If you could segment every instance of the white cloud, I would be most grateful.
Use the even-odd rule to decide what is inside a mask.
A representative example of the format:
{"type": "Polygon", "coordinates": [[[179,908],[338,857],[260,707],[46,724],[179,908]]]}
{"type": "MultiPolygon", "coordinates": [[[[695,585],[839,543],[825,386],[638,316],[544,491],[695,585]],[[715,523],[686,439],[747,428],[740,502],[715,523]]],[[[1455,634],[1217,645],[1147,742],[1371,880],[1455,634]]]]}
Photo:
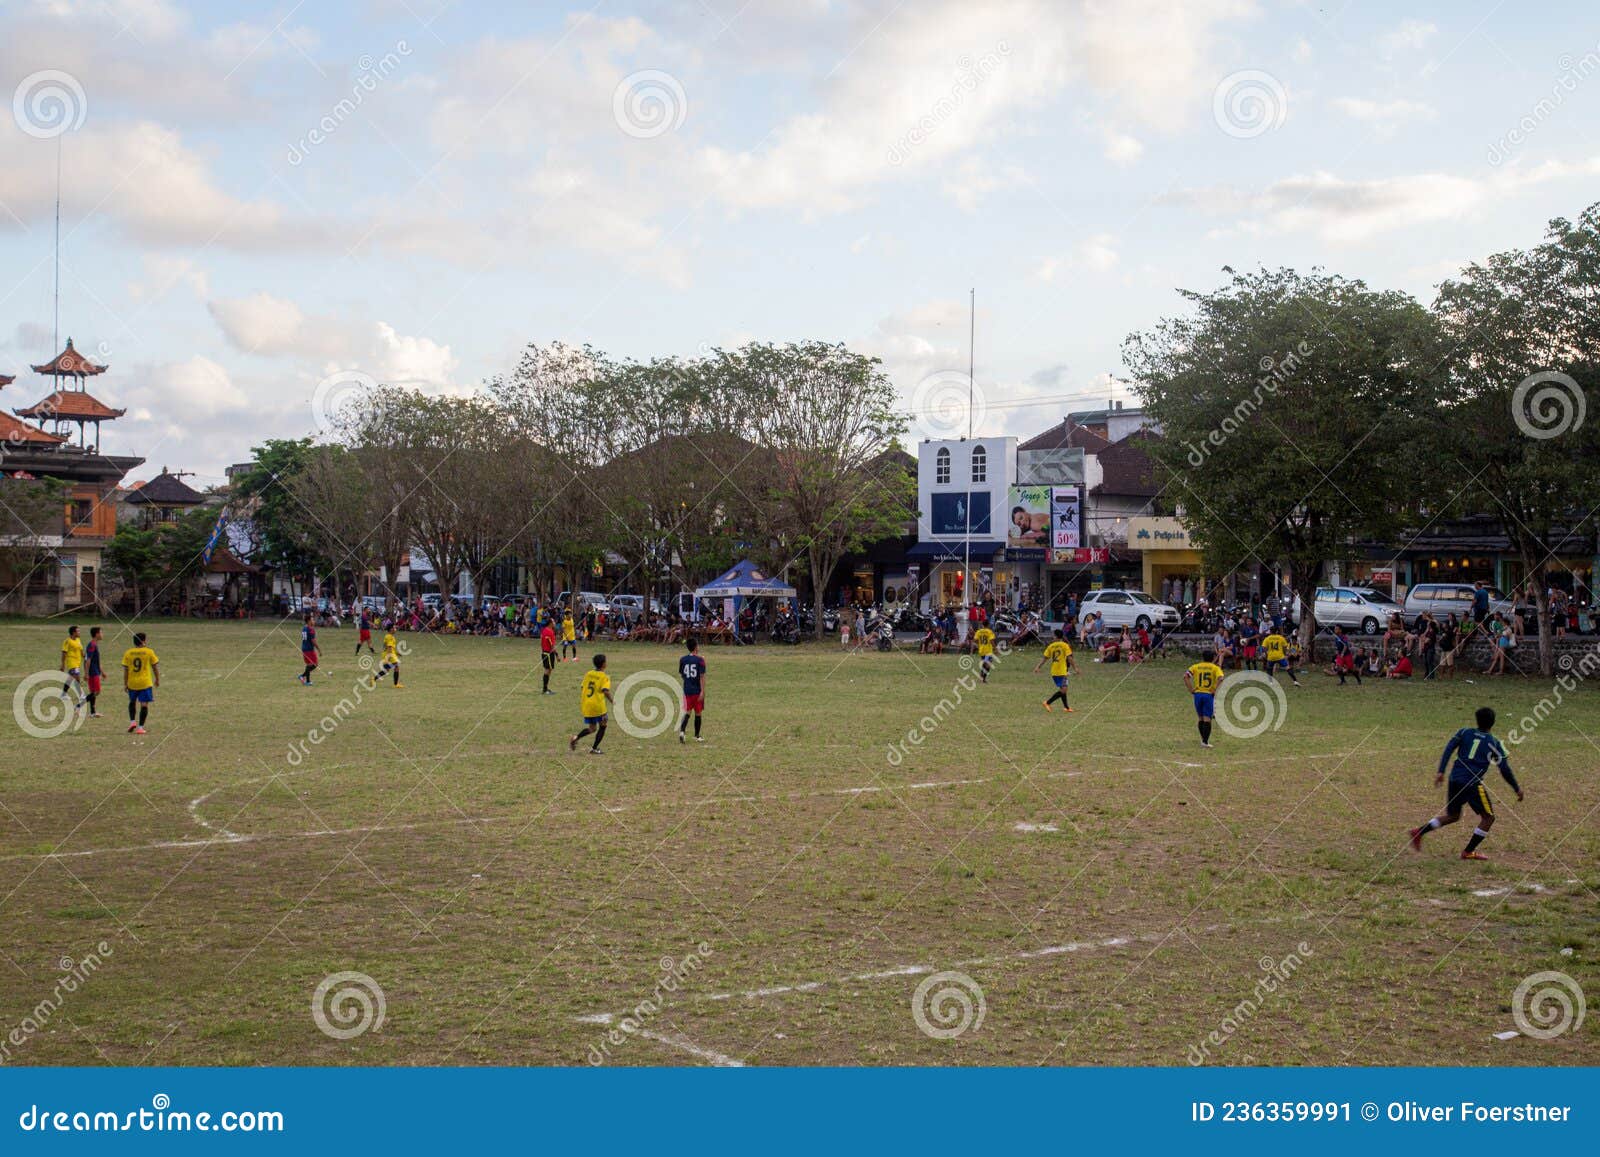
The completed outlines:
{"type": "Polygon", "coordinates": [[[1291,50],[1291,58],[1294,63],[1304,64],[1310,61],[1313,55],[1313,46],[1307,38],[1302,37],[1297,39],[1291,50]]]}
{"type": "Polygon", "coordinates": [[[1353,119],[1372,126],[1375,132],[1383,136],[1392,135],[1406,124],[1431,121],[1436,118],[1436,110],[1424,103],[1402,99],[1383,101],[1351,97],[1339,97],[1332,102],[1334,107],[1353,119]]]}
{"type": "Polygon", "coordinates": [[[162,254],[148,253],[141,255],[143,277],[128,284],[128,294],[134,302],[142,305],[165,296],[180,285],[185,286],[197,297],[204,301],[209,295],[209,279],[207,273],[193,259],[162,254]]]}
{"type": "Polygon", "coordinates": [[[1038,261],[1035,267],[1034,276],[1037,281],[1051,282],[1064,270],[1098,273],[1107,273],[1119,263],[1118,240],[1111,234],[1101,233],[1092,236],[1079,243],[1068,256],[1045,256],[1038,261]]]}
{"type": "Polygon", "coordinates": [[[1421,51],[1438,32],[1437,26],[1432,23],[1412,18],[1408,18],[1395,27],[1384,32],[1378,39],[1378,52],[1383,59],[1391,61],[1403,55],[1411,55],[1421,51]]]}
{"type": "Polygon", "coordinates": [[[942,183],[942,190],[963,212],[975,212],[980,201],[989,193],[1021,184],[1027,179],[1021,167],[1013,165],[991,166],[974,158],[962,162],[942,183]]]}
{"type": "Polygon", "coordinates": [[[1127,134],[1108,128],[1104,134],[1103,154],[1106,159],[1120,166],[1132,165],[1141,157],[1144,151],[1144,145],[1137,139],[1127,134]]]}

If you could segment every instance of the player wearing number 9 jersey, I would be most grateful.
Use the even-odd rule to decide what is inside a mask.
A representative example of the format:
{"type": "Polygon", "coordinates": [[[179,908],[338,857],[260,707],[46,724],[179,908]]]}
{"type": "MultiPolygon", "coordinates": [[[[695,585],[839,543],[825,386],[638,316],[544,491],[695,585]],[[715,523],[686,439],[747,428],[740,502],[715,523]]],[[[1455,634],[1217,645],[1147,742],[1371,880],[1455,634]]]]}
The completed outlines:
{"type": "Polygon", "coordinates": [[[1519,802],[1524,799],[1524,794],[1509,764],[1509,758],[1502,744],[1491,732],[1496,716],[1492,708],[1480,706],[1475,715],[1476,727],[1462,729],[1452,736],[1441,755],[1435,780],[1436,787],[1444,783],[1447,766],[1449,770],[1446,810],[1409,832],[1412,849],[1420,852],[1422,838],[1427,832],[1458,821],[1464,807],[1470,806],[1479,817],[1478,824],[1461,854],[1461,859],[1478,860],[1488,859],[1478,849],[1495,821],[1494,810],[1483,782],[1491,763],[1497,764],[1501,775],[1514,791],[1519,802]]]}
{"type": "Polygon", "coordinates": [[[1214,715],[1215,694],[1224,676],[1223,669],[1215,663],[1216,654],[1212,649],[1203,650],[1201,661],[1193,665],[1184,672],[1185,685],[1191,693],[1198,718],[1198,728],[1203,747],[1211,747],[1210,737],[1214,715]]]}
{"type": "Polygon", "coordinates": [[[144,734],[150,704],[153,700],[153,690],[160,684],[159,661],[155,652],[146,645],[146,634],[137,632],[132,638],[133,646],[122,656],[125,689],[128,695],[129,733],[144,734]]]}

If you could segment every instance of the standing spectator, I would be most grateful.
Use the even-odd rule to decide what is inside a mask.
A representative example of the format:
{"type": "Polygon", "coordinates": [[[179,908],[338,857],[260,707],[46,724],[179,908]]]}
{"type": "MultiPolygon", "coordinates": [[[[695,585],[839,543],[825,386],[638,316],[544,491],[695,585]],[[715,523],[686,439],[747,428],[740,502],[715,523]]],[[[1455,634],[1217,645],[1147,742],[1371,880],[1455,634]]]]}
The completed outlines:
{"type": "Polygon", "coordinates": [[[1489,616],[1489,593],[1483,580],[1477,580],[1474,585],[1472,614],[1475,622],[1481,625],[1489,616]]]}

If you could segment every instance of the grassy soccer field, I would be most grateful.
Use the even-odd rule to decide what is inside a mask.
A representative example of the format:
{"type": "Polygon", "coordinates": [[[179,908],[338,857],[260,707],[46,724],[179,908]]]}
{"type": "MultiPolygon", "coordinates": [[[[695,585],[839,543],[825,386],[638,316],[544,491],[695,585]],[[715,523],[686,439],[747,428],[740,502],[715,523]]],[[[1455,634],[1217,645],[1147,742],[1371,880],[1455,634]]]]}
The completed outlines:
{"type": "MultiPolygon", "coordinates": [[[[1439,808],[1431,774],[1444,741],[1484,701],[1500,710],[1502,735],[1550,689],[1542,680],[1345,687],[1312,672],[1263,734],[1200,748],[1177,659],[1140,668],[1085,666],[1072,685],[1075,714],[1045,714],[1036,650],[1004,658],[989,685],[966,689],[957,657],[841,653],[833,646],[709,650],[707,744],[630,736],[613,722],[604,758],[568,755],[583,661],[558,667],[555,697],[541,697],[533,643],[405,636],[404,688],[358,692],[353,630],[325,630],[322,682],[301,688],[295,626],[150,623],[164,678],[145,738],[127,735],[120,681],[107,677],[106,717],[45,739],[6,719],[0,778],[0,1036],[11,1064],[1005,1064],[1600,1063],[1598,1018],[1552,1039],[1494,1039],[1514,1025],[1512,995],[1525,976],[1554,969],[1599,995],[1600,705],[1583,687],[1512,752],[1528,801],[1491,778],[1498,819],[1483,865],[1458,860],[1470,823],[1430,836],[1421,857],[1405,848],[1404,830],[1439,808]],[[325,977],[361,972],[381,991],[382,1024],[341,1040],[318,1028],[312,996],[325,977]],[[97,967],[63,994],[60,979],[93,952],[97,967]]],[[[0,693],[58,660],[58,625],[0,625],[0,693]]],[[[611,644],[613,678],[675,669],[677,649],[611,644]]],[[[104,651],[114,666],[128,638],[113,626],[104,651]]],[[[338,1029],[358,1006],[348,999],[323,1020],[338,1029]]]]}

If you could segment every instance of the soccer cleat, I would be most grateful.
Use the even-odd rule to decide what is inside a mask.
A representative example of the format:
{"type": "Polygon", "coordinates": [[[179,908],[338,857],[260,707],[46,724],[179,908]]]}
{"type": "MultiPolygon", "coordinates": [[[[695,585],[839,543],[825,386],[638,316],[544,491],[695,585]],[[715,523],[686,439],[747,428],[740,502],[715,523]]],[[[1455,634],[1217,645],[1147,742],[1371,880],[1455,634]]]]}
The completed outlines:
{"type": "Polygon", "coordinates": [[[1053,711],[1052,705],[1047,701],[1042,704],[1047,713],[1053,711]]]}
{"type": "Polygon", "coordinates": [[[702,743],[706,742],[705,738],[697,735],[694,740],[698,743],[702,743]]]}
{"type": "Polygon", "coordinates": [[[103,714],[96,711],[90,713],[89,718],[104,718],[103,714]]]}
{"type": "Polygon", "coordinates": [[[680,744],[684,744],[687,742],[685,733],[680,730],[678,736],[680,744]]]}
{"type": "Polygon", "coordinates": [[[1409,835],[1410,845],[1413,851],[1420,852],[1422,845],[1422,837],[1427,829],[1424,827],[1418,827],[1410,830],[1409,835]]]}
{"type": "Polygon", "coordinates": [[[1064,705],[1062,709],[1064,713],[1074,713],[1074,709],[1069,706],[1064,705]]]}
{"type": "Polygon", "coordinates": [[[1202,747],[1207,749],[1211,749],[1214,745],[1209,741],[1202,741],[1202,747]]]}
{"type": "Polygon", "coordinates": [[[575,752],[577,747],[578,738],[574,737],[569,742],[569,750],[575,752]]]}
{"type": "MultiPolygon", "coordinates": [[[[132,730],[132,733],[138,735],[143,735],[147,734],[146,730],[143,726],[135,725],[132,730]]],[[[1482,859],[1487,857],[1478,857],[1482,859]]]]}
{"type": "Polygon", "coordinates": [[[402,683],[394,683],[393,686],[396,689],[404,689],[405,685],[402,683]]]}
{"type": "Polygon", "coordinates": [[[128,733],[133,733],[137,730],[138,726],[137,722],[130,722],[127,729],[128,733]]]}
{"type": "Polygon", "coordinates": [[[1461,854],[1461,859],[1468,860],[1486,861],[1490,858],[1478,850],[1468,851],[1464,850],[1461,854]]]}
{"type": "Polygon", "coordinates": [[[604,752],[597,748],[591,748],[588,752],[589,755],[594,756],[599,756],[604,755],[604,752]]]}

